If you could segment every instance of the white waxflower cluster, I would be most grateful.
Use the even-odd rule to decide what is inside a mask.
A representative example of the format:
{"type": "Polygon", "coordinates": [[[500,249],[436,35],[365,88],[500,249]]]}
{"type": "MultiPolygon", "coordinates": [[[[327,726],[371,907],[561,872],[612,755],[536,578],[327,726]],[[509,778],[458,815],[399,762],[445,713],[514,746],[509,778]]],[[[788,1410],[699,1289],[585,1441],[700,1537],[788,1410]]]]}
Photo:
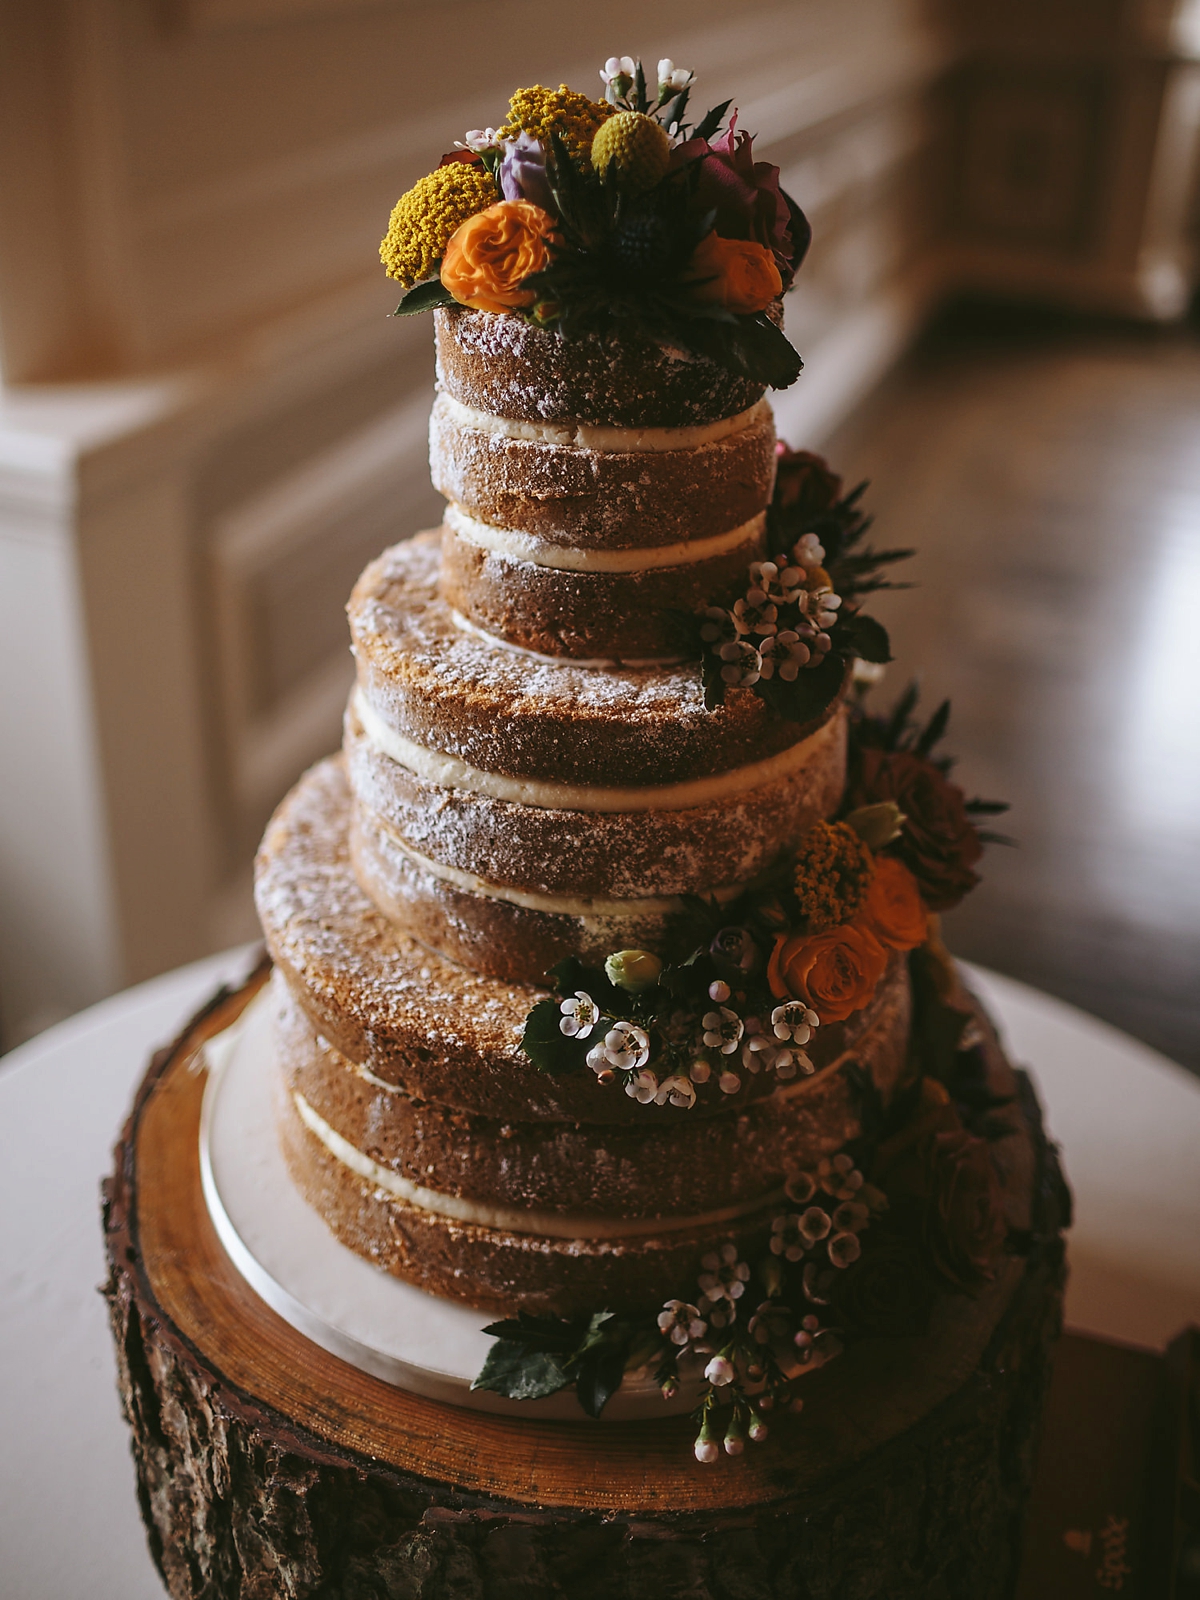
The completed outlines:
{"type": "Polygon", "coordinates": [[[827,630],[835,624],[842,601],[829,584],[821,564],[826,553],[814,534],[804,534],[788,556],[751,563],[749,570],[750,585],[744,597],[737,600],[732,608],[708,607],[700,636],[715,650],[721,662],[721,677],[727,685],[748,687],[773,677],[792,683],[803,669],[819,666],[832,646],[827,630]]]}
{"type": "MultiPolygon", "coordinates": [[[[604,85],[605,98],[610,104],[624,106],[634,84],[639,64],[637,60],[629,56],[609,57],[598,72],[604,85]]],[[[657,99],[655,108],[663,106],[691,85],[695,74],[689,69],[677,67],[671,58],[661,58],[657,67],[657,99]]]]}
{"type": "Polygon", "coordinates": [[[731,996],[729,986],[719,979],[710,986],[709,995],[718,1005],[703,1015],[696,1057],[688,1073],[693,1083],[707,1083],[716,1067],[721,1068],[717,1084],[722,1093],[732,1095],[741,1091],[744,1073],[773,1072],[779,1081],[787,1082],[799,1075],[812,1076],[816,1066],[802,1047],[809,1042],[820,1021],[813,1010],[794,1000],[775,1007],[766,1023],[756,1015],[743,1019],[725,1003],[731,996]],[[698,1053],[702,1049],[716,1053],[716,1062],[698,1053]]]}

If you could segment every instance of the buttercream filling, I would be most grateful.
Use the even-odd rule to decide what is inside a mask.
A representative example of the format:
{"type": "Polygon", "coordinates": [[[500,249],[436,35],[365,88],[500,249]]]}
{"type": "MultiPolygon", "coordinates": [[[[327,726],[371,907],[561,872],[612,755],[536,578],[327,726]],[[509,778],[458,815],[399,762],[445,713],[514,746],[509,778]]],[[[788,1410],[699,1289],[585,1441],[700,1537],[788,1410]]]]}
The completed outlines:
{"type": "Polygon", "coordinates": [[[459,539],[497,556],[551,570],[599,574],[631,574],[699,563],[749,546],[760,547],[765,525],[765,512],[732,529],[705,538],[664,545],[602,549],[551,544],[523,531],[499,528],[473,517],[453,502],[446,508],[445,523],[459,539]]]}
{"type": "MultiPolygon", "coordinates": [[[[509,903],[528,910],[583,919],[611,919],[665,916],[683,910],[684,901],[677,896],[617,899],[613,898],[562,896],[530,892],[491,883],[475,875],[433,860],[412,849],[380,816],[372,815],[372,821],[394,846],[421,871],[472,894],[509,903]]],[[[743,891],[745,885],[734,885],[705,893],[720,904],[731,902],[743,891]]]]}
{"type": "Polygon", "coordinates": [[[480,793],[491,798],[542,809],[605,813],[634,813],[653,810],[686,810],[738,795],[786,777],[815,760],[823,744],[836,737],[837,718],[832,718],[807,738],[767,758],[712,775],[670,784],[633,788],[563,783],[481,770],[452,755],[416,744],[390,726],[374,711],[358,685],[351,703],[368,742],[378,751],[430,784],[480,793]]]}
{"type": "Polygon", "coordinates": [[[455,626],[489,643],[545,665],[582,668],[609,669],[617,667],[640,668],[644,667],[677,665],[690,658],[681,655],[646,658],[584,658],[566,656],[551,656],[519,646],[478,626],[455,609],[450,608],[451,619],[455,626]]]}
{"type": "Polygon", "coordinates": [[[296,1090],[292,1095],[298,1113],[305,1125],[337,1161],[364,1180],[416,1208],[441,1217],[503,1233],[530,1234],[580,1241],[659,1236],[727,1223],[784,1200],[784,1190],[774,1190],[735,1205],[688,1216],[664,1219],[642,1218],[609,1218],[586,1213],[552,1212],[502,1207],[446,1194],[418,1185],[372,1160],[330,1126],[296,1090]]]}
{"type": "Polygon", "coordinates": [[[605,453],[658,453],[694,449],[723,440],[771,417],[771,407],[765,399],[737,415],[711,423],[676,427],[623,427],[579,422],[556,423],[507,418],[468,407],[443,391],[435,401],[435,408],[461,427],[513,439],[605,453]]]}

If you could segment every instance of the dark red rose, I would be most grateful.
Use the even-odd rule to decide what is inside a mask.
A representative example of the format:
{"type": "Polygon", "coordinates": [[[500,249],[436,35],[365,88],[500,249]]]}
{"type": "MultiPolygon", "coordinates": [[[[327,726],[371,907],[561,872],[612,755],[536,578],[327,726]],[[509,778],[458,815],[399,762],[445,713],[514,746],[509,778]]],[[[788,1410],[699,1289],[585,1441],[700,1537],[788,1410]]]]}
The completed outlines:
{"type": "Polygon", "coordinates": [[[1007,1234],[1002,1195],[987,1141],[967,1134],[941,1086],[925,1079],[922,1104],[906,1127],[879,1146],[870,1179],[886,1194],[898,1223],[907,1215],[915,1216],[925,1254],[932,1268],[955,1289],[974,1294],[995,1277],[1007,1234]]]}
{"type": "Polygon", "coordinates": [[[773,502],[779,509],[794,510],[799,517],[806,518],[827,510],[841,497],[842,479],[830,470],[823,457],[807,451],[793,451],[780,441],[776,445],[776,479],[773,502]]]}
{"type": "Polygon", "coordinates": [[[713,141],[695,138],[687,141],[672,151],[672,169],[699,162],[695,201],[698,211],[715,211],[715,229],[720,237],[755,241],[771,249],[786,291],[808,243],[808,227],[799,208],[789,204],[779,185],[779,167],[753,159],[751,134],[736,132],[736,111],[725,135],[713,141]]]}
{"type": "Polygon", "coordinates": [[[925,1333],[937,1289],[917,1240],[896,1228],[876,1223],[862,1235],[863,1254],[846,1270],[824,1274],[821,1287],[835,1309],[839,1320],[848,1330],[870,1336],[903,1337],[925,1333]]]}
{"type": "Polygon", "coordinates": [[[951,910],[980,879],[972,868],[983,852],[979,837],[964,808],[964,794],[930,762],[910,752],[887,752],[869,749],[863,753],[860,772],[853,787],[852,806],[893,800],[906,816],[900,835],[887,851],[899,857],[913,872],[928,910],[935,911],[951,910]]]}

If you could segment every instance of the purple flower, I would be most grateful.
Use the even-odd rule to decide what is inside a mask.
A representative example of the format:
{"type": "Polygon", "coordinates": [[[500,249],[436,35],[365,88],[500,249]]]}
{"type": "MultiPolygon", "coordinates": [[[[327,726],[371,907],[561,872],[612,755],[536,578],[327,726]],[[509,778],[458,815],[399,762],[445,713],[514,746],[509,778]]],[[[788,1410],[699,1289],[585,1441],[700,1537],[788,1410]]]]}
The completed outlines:
{"type": "Polygon", "coordinates": [[[771,249],[787,289],[809,244],[810,230],[802,212],[780,191],[778,167],[753,160],[751,134],[736,132],[737,112],[731,115],[728,131],[715,142],[694,138],[677,147],[672,156],[673,169],[694,162],[700,163],[696,183],[696,207],[701,212],[715,211],[715,229],[721,237],[756,241],[771,249]]]}
{"type": "Polygon", "coordinates": [[[497,174],[501,194],[506,201],[528,200],[553,214],[554,207],[546,172],[546,153],[542,143],[523,130],[516,140],[503,143],[504,155],[497,174]]]}

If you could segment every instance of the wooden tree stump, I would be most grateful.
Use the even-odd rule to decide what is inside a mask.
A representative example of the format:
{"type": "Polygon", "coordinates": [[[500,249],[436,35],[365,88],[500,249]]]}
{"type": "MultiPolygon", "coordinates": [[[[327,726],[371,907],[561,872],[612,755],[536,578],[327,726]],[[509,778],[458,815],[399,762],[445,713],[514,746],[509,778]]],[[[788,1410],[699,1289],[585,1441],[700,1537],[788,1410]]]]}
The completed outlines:
{"type": "Polygon", "coordinates": [[[237,993],[222,992],[150,1066],[116,1152],[116,1170],[103,1191],[110,1274],[106,1290],[151,1553],[174,1600],[577,1600],[651,1597],[655,1600],[916,1600],[1005,1597],[1015,1583],[1021,1514],[1032,1474],[1037,1424],[1061,1311],[1063,1194],[1053,1157],[1042,1145],[1033,1253],[1015,1269],[1006,1308],[960,1370],[922,1362],[917,1341],[890,1341],[871,1357],[874,1390],[848,1355],[808,1380],[813,1397],[800,1417],[780,1418],[767,1442],[713,1468],[694,1462],[688,1418],[625,1424],[539,1422],[462,1410],[400,1391],[316,1348],[259,1300],[222,1251],[201,1196],[197,1131],[204,1080],[196,1050],[240,1012],[266,977],[261,971],[237,993]]]}

